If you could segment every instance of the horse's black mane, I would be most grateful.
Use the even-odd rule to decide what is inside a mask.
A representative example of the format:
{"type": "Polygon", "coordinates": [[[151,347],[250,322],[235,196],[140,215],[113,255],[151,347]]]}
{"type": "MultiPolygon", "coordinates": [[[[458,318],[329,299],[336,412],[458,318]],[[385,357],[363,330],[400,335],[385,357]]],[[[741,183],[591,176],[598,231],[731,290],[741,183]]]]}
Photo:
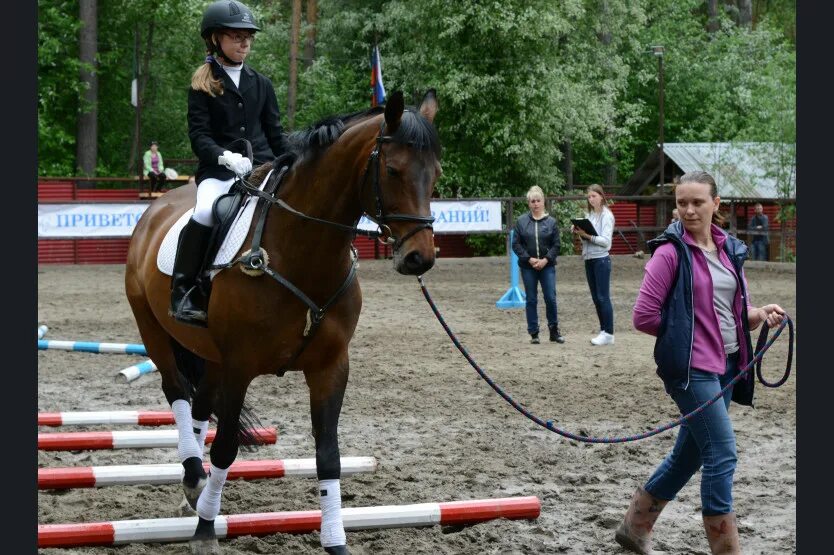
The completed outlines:
{"type": "MultiPolygon", "coordinates": [[[[317,156],[334,143],[351,124],[379,114],[384,112],[384,106],[377,106],[367,110],[340,115],[326,117],[313,124],[308,128],[291,133],[287,138],[289,150],[298,161],[311,156],[317,156]]],[[[403,113],[400,126],[392,136],[392,141],[396,143],[407,144],[421,150],[431,150],[439,159],[440,153],[440,146],[437,132],[433,125],[414,108],[409,108],[403,113]]]]}

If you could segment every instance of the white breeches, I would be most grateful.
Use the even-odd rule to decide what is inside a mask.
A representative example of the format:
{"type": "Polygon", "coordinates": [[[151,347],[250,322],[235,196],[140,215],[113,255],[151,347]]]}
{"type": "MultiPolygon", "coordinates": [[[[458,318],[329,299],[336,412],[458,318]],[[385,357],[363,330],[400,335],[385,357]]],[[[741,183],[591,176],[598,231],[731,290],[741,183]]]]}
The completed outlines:
{"type": "Polygon", "coordinates": [[[197,188],[197,194],[195,210],[192,219],[205,226],[210,226],[214,224],[214,218],[212,212],[212,208],[215,200],[220,196],[228,192],[236,178],[231,178],[227,180],[221,180],[213,178],[207,178],[200,182],[197,188]]]}

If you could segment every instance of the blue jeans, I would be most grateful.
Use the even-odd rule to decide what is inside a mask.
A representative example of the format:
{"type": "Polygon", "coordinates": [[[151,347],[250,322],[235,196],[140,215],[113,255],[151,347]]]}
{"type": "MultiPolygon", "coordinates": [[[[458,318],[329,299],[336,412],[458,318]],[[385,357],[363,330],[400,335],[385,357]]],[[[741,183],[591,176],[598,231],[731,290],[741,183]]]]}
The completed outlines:
{"type": "Polygon", "coordinates": [[[768,260],[768,244],[763,241],[752,240],[751,245],[751,254],[753,260],[759,260],[764,261],[768,260]]]}
{"type": "Polygon", "coordinates": [[[613,335],[614,331],[613,326],[614,322],[613,313],[613,309],[610,297],[611,259],[609,255],[604,257],[585,260],[585,269],[586,277],[598,318],[601,330],[613,335]]]}
{"type": "MultiPolygon", "coordinates": [[[[737,460],[735,437],[728,411],[733,387],[721,398],[699,414],[682,424],[672,451],[657,468],[643,488],[658,499],[672,500],[702,465],[701,492],[702,515],[707,516],[723,515],[733,511],[732,496],[732,483],[737,460]]],[[[727,356],[725,373],[720,376],[714,373],[691,369],[689,387],[685,390],[675,389],[672,395],[682,415],[687,414],[717,394],[738,372],[738,353],[727,356]]]]}
{"type": "Polygon", "coordinates": [[[545,303],[546,315],[548,327],[557,326],[556,285],[556,275],[555,266],[547,266],[541,270],[536,270],[531,267],[520,267],[523,282],[526,296],[526,317],[528,334],[534,334],[539,333],[539,328],[537,308],[537,284],[540,282],[545,303]]]}

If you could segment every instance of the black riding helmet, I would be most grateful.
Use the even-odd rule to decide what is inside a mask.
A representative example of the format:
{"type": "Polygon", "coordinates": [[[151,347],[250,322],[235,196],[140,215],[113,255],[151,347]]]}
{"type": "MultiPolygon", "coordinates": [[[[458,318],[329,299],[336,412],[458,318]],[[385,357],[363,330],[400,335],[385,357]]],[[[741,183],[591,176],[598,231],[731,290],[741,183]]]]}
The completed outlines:
{"type": "Polygon", "coordinates": [[[236,64],[232,60],[228,60],[221,50],[220,45],[212,40],[212,32],[221,29],[236,29],[249,30],[254,33],[261,30],[257,25],[255,18],[250,8],[239,2],[228,0],[218,0],[209,5],[204,12],[201,24],[201,34],[210,53],[219,55],[231,63],[236,64]]]}

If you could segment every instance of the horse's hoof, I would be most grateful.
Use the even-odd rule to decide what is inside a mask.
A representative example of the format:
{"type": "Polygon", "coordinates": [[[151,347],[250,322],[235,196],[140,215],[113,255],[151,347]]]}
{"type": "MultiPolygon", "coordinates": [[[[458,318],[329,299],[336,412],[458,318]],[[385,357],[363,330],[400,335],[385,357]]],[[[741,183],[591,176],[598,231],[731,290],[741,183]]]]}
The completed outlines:
{"type": "Polygon", "coordinates": [[[333,546],[324,548],[326,553],[330,555],[349,555],[349,552],[345,544],[341,546],[333,546]]]}
{"type": "Polygon", "coordinates": [[[184,497],[177,509],[176,515],[180,517],[191,517],[196,516],[196,509],[192,508],[187,498],[184,497]]]}
{"type": "Polygon", "coordinates": [[[201,493],[207,484],[207,478],[200,478],[198,481],[196,486],[190,487],[183,483],[183,489],[185,498],[191,509],[196,510],[197,502],[201,493]]]}
{"type": "Polygon", "coordinates": [[[189,543],[192,555],[219,555],[223,553],[216,538],[210,539],[190,540],[189,543]]]}
{"type": "Polygon", "coordinates": [[[198,517],[198,523],[194,535],[189,542],[190,549],[193,555],[214,555],[223,553],[216,538],[214,527],[214,522],[198,517]]]}

